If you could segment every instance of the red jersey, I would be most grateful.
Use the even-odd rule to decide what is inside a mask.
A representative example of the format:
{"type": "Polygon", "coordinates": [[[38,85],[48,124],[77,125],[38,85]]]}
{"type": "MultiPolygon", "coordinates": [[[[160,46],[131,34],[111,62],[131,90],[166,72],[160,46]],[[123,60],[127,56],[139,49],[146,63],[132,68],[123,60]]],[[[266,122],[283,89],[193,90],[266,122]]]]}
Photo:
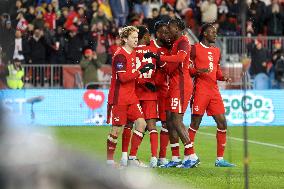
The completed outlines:
{"type": "Polygon", "coordinates": [[[191,58],[196,69],[207,68],[211,69],[209,73],[204,73],[197,76],[194,82],[195,82],[195,92],[202,93],[211,94],[215,94],[211,92],[217,92],[219,93],[218,85],[217,84],[217,80],[223,80],[223,76],[220,67],[220,62],[221,54],[219,48],[212,46],[208,47],[204,45],[201,43],[197,43],[192,47],[191,58]]]}
{"type": "MultiPolygon", "coordinates": [[[[152,91],[148,89],[145,85],[146,82],[149,82],[155,85],[154,77],[155,73],[155,70],[152,70],[152,69],[147,72],[139,75],[136,85],[136,94],[139,100],[157,100],[157,93],[152,91]]],[[[156,60],[152,58],[147,58],[149,59],[144,58],[144,54],[148,52],[152,52],[156,53],[156,49],[150,46],[142,45],[140,45],[135,48],[136,54],[136,69],[138,70],[148,63],[154,63],[152,64],[156,65],[156,60]]]]}
{"type": "Polygon", "coordinates": [[[190,64],[190,55],[191,47],[188,38],[185,36],[181,36],[180,38],[175,41],[172,48],[171,55],[177,55],[179,51],[183,51],[186,55],[184,61],[177,64],[175,63],[168,63],[167,65],[171,66],[169,67],[174,67],[173,71],[169,74],[169,93],[173,93],[176,91],[180,91],[182,92],[187,91],[191,91],[192,89],[192,81],[189,70],[190,64]]]}
{"type": "MultiPolygon", "coordinates": [[[[159,67],[157,67],[155,75],[155,86],[156,84],[157,91],[159,94],[159,96],[167,97],[168,91],[168,77],[166,72],[163,68],[159,67]]],[[[169,51],[168,49],[164,47],[160,47],[156,42],[155,40],[151,40],[150,42],[150,46],[153,48],[155,48],[157,53],[161,55],[170,55],[169,51]]]]}
{"type": "Polygon", "coordinates": [[[122,47],[117,50],[113,58],[112,65],[112,75],[108,98],[108,104],[122,105],[126,105],[133,104],[138,102],[138,99],[135,92],[135,85],[136,79],[139,75],[139,73],[136,69],[135,61],[136,55],[135,50],[131,51],[133,52],[128,52],[122,47]]]}

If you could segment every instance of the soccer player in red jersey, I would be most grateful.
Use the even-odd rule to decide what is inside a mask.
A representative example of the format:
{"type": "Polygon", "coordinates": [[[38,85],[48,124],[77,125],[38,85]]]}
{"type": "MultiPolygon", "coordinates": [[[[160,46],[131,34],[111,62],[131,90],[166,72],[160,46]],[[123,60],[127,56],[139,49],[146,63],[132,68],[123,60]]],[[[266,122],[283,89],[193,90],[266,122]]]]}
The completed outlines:
{"type": "Polygon", "coordinates": [[[205,73],[199,74],[194,81],[195,85],[194,95],[192,103],[192,111],[191,124],[188,130],[190,138],[192,142],[192,146],[190,148],[190,157],[193,161],[199,159],[195,154],[193,144],[196,133],[202,120],[203,115],[206,111],[208,116],[212,116],[217,124],[217,131],[216,135],[217,143],[217,158],[214,166],[221,167],[231,167],[235,165],[228,162],[223,159],[224,152],[226,143],[226,138],[227,124],[226,119],[224,114],[225,112],[223,101],[218,88],[217,80],[222,81],[230,82],[230,78],[223,76],[220,68],[220,64],[221,54],[219,48],[218,48],[210,44],[214,44],[216,40],[217,34],[216,28],[211,24],[204,24],[201,30],[200,38],[200,42],[196,44],[192,47],[191,55],[191,59],[196,69],[203,68],[209,68],[209,72],[205,73]]]}
{"type": "MultiPolygon", "coordinates": [[[[162,125],[160,133],[160,149],[159,153],[158,166],[165,165],[169,162],[167,160],[166,158],[166,154],[167,148],[169,141],[168,131],[166,123],[166,105],[168,94],[168,76],[166,72],[162,67],[158,66],[157,65],[155,76],[155,84],[157,91],[157,100],[158,104],[159,120],[161,121],[162,125]]],[[[155,30],[155,35],[156,39],[152,40],[151,39],[150,46],[151,46],[156,49],[157,53],[161,55],[170,55],[171,44],[170,37],[171,33],[170,35],[169,29],[167,23],[160,21],[156,23],[154,28],[155,30]]],[[[163,66],[163,63],[158,64],[163,66]]]]}
{"type": "MultiPolygon", "coordinates": [[[[169,29],[171,34],[175,40],[172,48],[170,56],[163,55],[159,55],[154,53],[146,53],[144,57],[152,57],[165,63],[164,68],[166,65],[169,75],[169,89],[168,98],[169,112],[169,116],[167,116],[167,124],[169,131],[169,135],[172,151],[175,151],[179,144],[179,138],[181,139],[184,145],[185,149],[184,153],[185,157],[182,167],[187,168],[191,168],[197,166],[199,162],[195,161],[193,162],[189,160],[189,149],[192,145],[190,140],[188,134],[187,130],[183,123],[183,117],[186,110],[188,106],[192,93],[193,87],[192,80],[190,74],[190,63],[189,59],[190,55],[190,44],[188,38],[182,34],[182,33],[185,28],[185,24],[179,19],[169,20],[169,29]],[[178,136],[177,138],[176,133],[178,136]]],[[[165,167],[175,167],[181,164],[179,157],[173,156],[171,161],[165,167]]]]}
{"type": "Polygon", "coordinates": [[[134,49],[137,45],[138,39],[138,28],[131,26],[122,28],[120,33],[121,43],[122,47],[117,50],[113,58],[112,65],[112,76],[108,99],[108,110],[107,115],[108,119],[108,123],[113,124],[107,139],[107,164],[114,166],[114,154],[116,147],[118,136],[128,120],[135,123],[135,129],[134,129],[131,141],[131,148],[128,161],[129,165],[144,167],[146,166],[136,158],[137,151],[142,140],[146,125],[143,112],[135,92],[135,81],[139,76],[139,75],[147,72],[155,67],[153,64],[146,64],[137,71],[135,62],[136,56],[134,49]]]}
{"type": "MultiPolygon", "coordinates": [[[[151,153],[152,154],[150,162],[150,167],[157,167],[157,161],[158,139],[158,134],[156,126],[156,119],[158,118],[157,105],[157,96],[154,78],[155,73],[155,69],[152,69],[140,75],[136,80],[136,87],[135,91],[141,105],[147,125],[147,129],[150,135],[151,153]]],[[[148,52],[156,52],[156,49],[150,46],[149,47],[150,41],[150,34],[148,30],[145,26],[138,26],[138,45],[135,49],[136,53],[136,69],[140,69],[144,66],[150,63],[156,65],[156,60],[151,58],[144,58],[144,54],[148,52]]],[[[131,134],[130,129],[131,131],[133,123],[129,123],[125,128],[126,128],[123,133],[122,138],[122,152],[121,165],[125,166],[125,162],[127,155],[129,140],[131,134]]]]}

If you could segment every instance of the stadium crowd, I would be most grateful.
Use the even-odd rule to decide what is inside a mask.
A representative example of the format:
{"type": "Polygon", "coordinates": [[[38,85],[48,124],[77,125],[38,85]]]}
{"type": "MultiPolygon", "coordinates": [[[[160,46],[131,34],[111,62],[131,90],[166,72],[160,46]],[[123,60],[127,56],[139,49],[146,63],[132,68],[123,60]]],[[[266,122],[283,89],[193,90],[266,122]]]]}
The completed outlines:
{"type": "MultiPolygon", "coordinates": [[[[240,4],[238,0],[131,0],[133,1],[125,0],[1,0],[0,5],[1,21],[0,26],[1,66],[6,65],[14,59],[18,59],[24,64],[36,65],[57,64],[80,64],[86,49],[91,50],[95,53],[95,59],[100,65],[111,64],[111,58],[118,47],[119,41],[118,34],[119,28],[125,25],[139,25],[143,24],[147,26],[151,34],[153,34],[154,25],[157,20],[168,20],[178,15],[183,18],[187,26],[197,35],[200,30],[200,26],[204,23],[215,22],[218,29],[218,34],[222,36],[237,36],[241,34],[240,19],[240,4]]],[[[247,21],[246,22],[246,36],[279,36],[283,35],[284,29],[284,0],[248,0],[246,6],[247,21]]],[[[44,71],[38,70],[40,79],[44,78],[44,71]]],[[[277,52],[282,57],[283,53],[282,46],[277,52]]],[[[267,59],[274,61],[270,52],[267,59]]],[[[36,77],[33,73],[30,77],[36,77]]]]}

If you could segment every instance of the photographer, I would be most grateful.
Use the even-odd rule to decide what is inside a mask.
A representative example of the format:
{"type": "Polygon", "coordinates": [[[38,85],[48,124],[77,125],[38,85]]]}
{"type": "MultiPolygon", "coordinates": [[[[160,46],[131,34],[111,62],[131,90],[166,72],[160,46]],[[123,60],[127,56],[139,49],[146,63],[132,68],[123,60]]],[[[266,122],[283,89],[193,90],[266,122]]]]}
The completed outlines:
{"type": "MultiPolygon", "coordinates": [[[[87,84],[93,82],[98,82],[98,70],[101,66],[101,63],[97,60],[97,56],[95,52],[94,52],[90,49],[86,49],[84,52],[84,56],[81,61],[80,64],[81,68],[83,72],[83,81],[85,88],[87,84]]],[[[98,88],[98,85],[94,86],[92,87],[94,88],[98,88]]]]}

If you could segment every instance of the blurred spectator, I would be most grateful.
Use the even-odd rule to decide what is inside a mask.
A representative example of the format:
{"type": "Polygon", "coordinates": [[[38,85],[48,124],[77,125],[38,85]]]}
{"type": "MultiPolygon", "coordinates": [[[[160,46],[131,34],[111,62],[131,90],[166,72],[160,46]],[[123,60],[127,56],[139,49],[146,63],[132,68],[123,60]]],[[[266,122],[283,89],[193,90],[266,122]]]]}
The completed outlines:
{"type": "Polygon", "coordinates": [[[259,0],[252,0],[252,1],[248,6],[248,11],[247,15],[248,19],[249,19],[253,22],[253,26],[254,32],[256,35],[263,33],[264,28],[264,24],[266,12],[266,8],[264,2],[263,2],[259,0]]]}
{"type": "Polygon", "coordinates": [[[275,78],[278,83],[284,83],[284,50],[282,46],[282,41],[280,40],[275,40],[274,43],[274,47],[272,55],[272,61],[274,68],[275,74],[275,78]]]}
{"type": "Polygon", "coordinates": [[[25,17],[28,23],[31,23],[35,18],[35,10],[34,6],[29,6],[27,13],[26,12],[25,17]]]}
{"type": "Polygon", "coordinates": [[[267,73],[267,64],[270,59],[269,53],[268,52],[266,48],[264,48],[262,43],[263,43],[260,39],[256,39],[258,40],[255,40],[254,44],[252,44],[251,55],[251,63],[250,74],[253,76],[255,76],[260,73],[267,73]]]}
{"type": "Polygon", "coordinates": [[[102,9],[99,9],[96,14],[95,12],[91,21],[91,25],[94,26],[92,25],[99,23],[97,22],[102,22],[104,26],[105,25],[108,25],[109,23],[109,21],[106,16],[102,9]]]}
{"type": "Polygon", "coordinates": [[[24,70],[21,65],[21,60],[17,58],[14,58],[12,64],[8,64],[7,67],[7,72],[6,70],[7,75],[6,79],[7,83],[7,86],[11,89],[22,89],[24,85],[23,79],[24,75],[24,70]]]}
{"type": "Polygon", "coordinates": [[[218,11],[217,6],[215,3],[215,0],[204,0],[201,4],[200,8],[202,16],[202,22],[205,23],[212,23],[216,21],[217,19],[217,15],[218,11]]]}
{"type": "Polygon", "coordinates": [[[32,21],[32,23],[34,26],[34,28],[39,29],[43,29],[44,27],[45,22],[43,18],[43,13],[41,11],[37,11],[35,19],[32,21]]]}
{"type": "Polygon", "coordinates": [[[143,19],[145,20],[143,21],[148,27],[150,34],[154,34],[155,33],[154,28],[155,24],[159,19],[159,10],[157,8],[153,8],[152,11],[152,15],[151,13],[152,17],[150,18],[143,19]]]}
{"type": "MultiPolygon", "coordinates": [[[[96,53],[94,52],[90,49],[87,49],[84,51],[84,55],[80,63],[81,68],[83,73],[83,82],[85,87],[93,82],[98,82],[98,70],[101,66],[102,64],[98,61],[96,53]]],[[[99,86],[97,85],[92,86],[97,89],[99,86]]]]}
{"type": "Polygon", "coordinates": [[[230,15],[223,14],[220,16],[219,23],[219,33],[224,36],[236,36],[237,34],[237,29],[236,20],[235,18],[230,16],[230,15]]]}
{"type": "Polygon", "coordinates": [[[16,27],[16,30],[18,30],[22,32],[25,32],[28,26],[28,21],[25,19],[24,14],[25,13],[20,12],[19,13],[16,19],[18,20],[16,27]]]}
{"type": "Polygon", "coordinates": [[[93,36],[96,42],[95,45],[96,43],[95,49],[94,49],[97,54],[98,60],[100,62],[103,64],[105,64],[107,61],[107,49],[108,49],[110,44],[109,43],[110,36],[109,35],[106,31],[106,27],[105,29],[104,26],[102,22],[98,22],[96,25],[96,32],[93,33],[93,36]]]}
{"type": "Polygon", "coordinates": [[[65,64],[65,53],[64,55],[65,49],[64,50],[65,44],[65,33],[63,31],[63,26],[57,26],[55,34],[52,40],[52,46],[50,56],[50,63],[53,64],[65,64]]]}
{"type": "Polygon", "coordinates": [[[129,12],[129,8],[128,1],[126,0],[109,0],[109,3],[112,10],[112,14],[117,25],[117,26],[121,27],[125,25],[127,16],[128,16],[129,12]]]}
{"type": "Polygon", "coordinates": [[[13,55],[14,51],[14,45],[15,35],[15,31],[12,26],[12,24],[10,20],[7,20],[5,26],[5,28],[3,30],[3,35],[1,35],[2,40],[3,38],[2,45],[4,56],[4,61],[7,63],[12,60],[13,55]]]}
{"type": "Polygon", "coordinates": [[[283,9],[279,3],[278,4],[278,0],[272,0],[272,4],[267,7],[267,34],[271,36],[280,36],[283,34],[284,24],[284,13],[283,9]]]}
{"type": "Polygon", "coordinates": [[[9,11],[11,19],[13,26],[17,25],[16,24],[16,19],[18,15],[19,12],[25,13],[27,11],[23,4],[22,0],[16,0],[15,3],[15,5],[11,7],[10,11],[9,11]]]}
{"type": "Polygon", "coordinates": [[[21,31],[17,30],[15,34],[14,48],[13,59],[17,58],[18,59],[22,61],[23,63],[25,59],[24,55],[26,55],[26,53],[28,46],[27,41],[24,41],[26,40],[22,38],[22,34],[21,31]]]}
{"type": "Polygon", "coordinates": [[[69,33],[66,44],[65,49],[65,54],[66,60],[68,64],[79,64],[79,62],[80,62],[83,49],[83,42],[81,37],[78,33],[78,29],[76,26],[72,25],[67,29],[69,29],[69,33]]]}
{"type": "Polygon", "coordinates": [[[134,12],[138,14],[143,16],[143,17],[147,18],[149,17],[150,9],[150,5],[148,0],[134,0],[132,1],[134,4],[134,12]]]}
{"type": "Polygon", "coordinates": [[[55,9],[52,4],[48,4],[47,8],[47,12],[44,15],[44,19],[45,23],[47,23],[50,29],[53,30],[55,29],[56,25],[56,16],[55,9]]]}

